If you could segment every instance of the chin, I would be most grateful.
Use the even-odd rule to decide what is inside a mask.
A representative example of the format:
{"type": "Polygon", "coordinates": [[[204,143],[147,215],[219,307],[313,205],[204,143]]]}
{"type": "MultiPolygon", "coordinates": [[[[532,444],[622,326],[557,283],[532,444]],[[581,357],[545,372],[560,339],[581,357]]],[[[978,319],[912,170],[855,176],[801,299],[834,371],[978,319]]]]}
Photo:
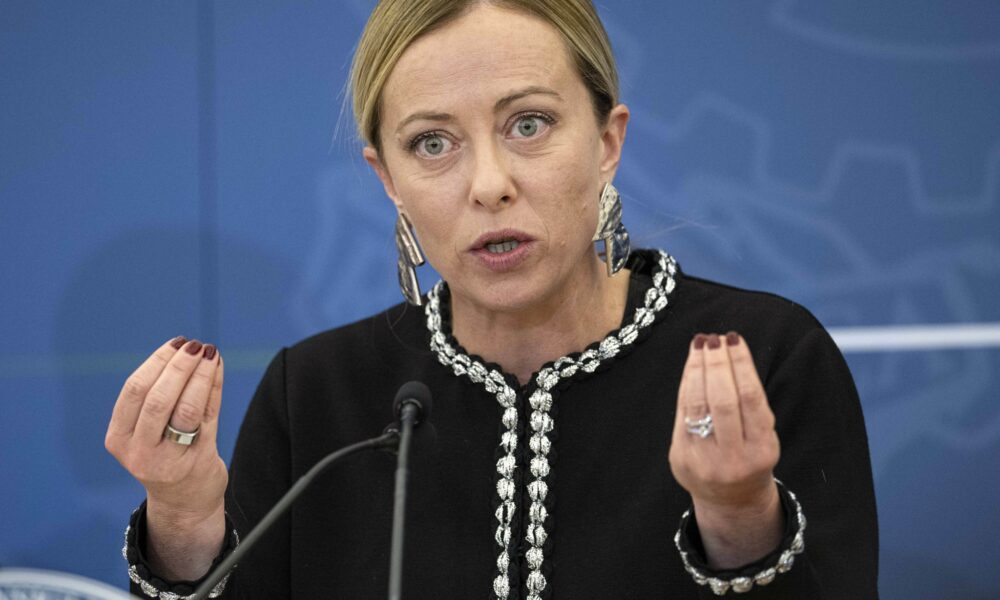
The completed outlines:
{"type": "Polygon", "coordinates": [[[527,259],[516,268],[506,272],[491,271],[474,261],[458,265],[451,278],[446,277],[453,294],[458,293],[465,300],[486,311],[498,313],[513,313],[531,310],[549,303],[562,292],[566,292],[567,276],[564,272],[565,260],[558,260],[536,247],[527,259]]]}
{"type": "Polygon", "coordinates": [[[473,281],[467,286],[461,286],[463,297],[484,309],[493,312],[516,312],[528,309],[538,304],[551,292],[543,283],[551,283],[550,278],[541,283],[533,277],[515,277],[497,278],[491,281],[473,281]]]}

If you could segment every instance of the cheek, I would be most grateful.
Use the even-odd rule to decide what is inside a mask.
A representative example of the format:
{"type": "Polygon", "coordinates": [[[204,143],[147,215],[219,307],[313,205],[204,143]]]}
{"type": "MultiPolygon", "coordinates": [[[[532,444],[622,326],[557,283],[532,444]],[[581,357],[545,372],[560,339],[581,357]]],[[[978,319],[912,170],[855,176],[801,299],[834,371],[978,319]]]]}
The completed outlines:
{"type": "Polygon", "coordinates": [[[588,156],[572,153],[544,166],[534,165],[530,172],[534,174],[534,185],[524,185],[526,194],[531,200],[532,207],[544,223],[552,238],[551,242],[560,247],[584,245],[590,241],[596,228],[599,191],[595,191],[600,184],[597,170],[589,167],[588,156]],[[540,173],[548,173],[544,179],[537,178],[540,173]]]}
{"type": "Polygon", "coordinates": [[[427,177],[407,176],[406,183],[397,187],[398,196],[414,227],[418,240],[427,259],[440,271],[447,271],[447,263],[455,256],[455,250],[460,244],[460,221],[461,202],[451,190],[457,190],[458,186],[446,176],[427,177]]]}

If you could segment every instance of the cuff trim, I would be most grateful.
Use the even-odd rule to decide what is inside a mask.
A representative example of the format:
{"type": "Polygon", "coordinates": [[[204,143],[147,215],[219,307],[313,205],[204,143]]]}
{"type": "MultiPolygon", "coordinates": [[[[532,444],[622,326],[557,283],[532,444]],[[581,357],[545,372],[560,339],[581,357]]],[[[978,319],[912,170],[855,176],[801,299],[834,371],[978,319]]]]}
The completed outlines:
{"type": "MultiPolygon", "coordinates": [[[[138,539],[145,524],[145,501],[133,513],[124,535],[125,542],[122,548],[122,555],[129,564],[127,572],[130,580],[148,597],[160,600],[189,600],[193,595],[200,582],[171,582],[158,577],[150,571],[142,552],[138,539]]],[[[211,572],[224,558],[238,546],[240,537],[226,514],[226,527],[230,532],[220,553],[213,561],[206,575],[211,572]]],[[[231,569],[207,596],[211,598],[217,598],[223,593],[232,571],[231,569]]]]}
{"type": "Polygon", "coordinates": [[[682,515],[679,528],[673,540],[679,552],[685,569],[699,586],[708,585],[714,594],[721,596],[731,590],[736,593],[744,593],[750,591],[755,584],[761,586],[769,584],[774,580],[777,574],[786,573],[793,567],[795,556],[802,553],[805,548],[804,534],[807,522],[800,503],[794,493],[787,489],[782,482],[775,478],[786,517],[786,534],[779,548],[770,554],[763,560],[747,567],[735,570],[714,572],[708,568],[686,531],[693,525],[690,508],[682,515]],[[795,519],[789,518],[794,510],[795,519]],[[762,562],[765,566],[759,569],[762,562]]]}

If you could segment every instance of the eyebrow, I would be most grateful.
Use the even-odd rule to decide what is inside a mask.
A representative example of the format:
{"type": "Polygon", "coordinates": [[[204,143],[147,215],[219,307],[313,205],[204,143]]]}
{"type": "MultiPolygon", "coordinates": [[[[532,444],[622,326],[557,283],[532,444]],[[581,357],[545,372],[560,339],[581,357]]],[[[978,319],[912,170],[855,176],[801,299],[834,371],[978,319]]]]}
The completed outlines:
{"type": "MultiPolygon", "coordinates": [[[[561,101],[562,99],[558,93],[552,89],[540,86],[530,86],[521,90],[505,96],[497,101],[494,105],[494,112],[498,112],[519,99],[532,95],[545,95],[553,97],[561,101]]],[[[445,122],[452,119],[453,115],[447,113],[428,111],[421,111],[412,114],[403,119],[397,127],[396,131],[397,133],[404,127],[413,121],[424,120],[439,122],[445,122]]]]}
{"type": "Polygon", "coordinates": [[[498,100],[494,106],[494,112],[498,112],[517,100],[527,96],[537,94],[551,96],[559,100],[562,100],[561,96],[555,91],[549,88],[538,86],[530,86],[517,92],[508,95],[498,100]]]}

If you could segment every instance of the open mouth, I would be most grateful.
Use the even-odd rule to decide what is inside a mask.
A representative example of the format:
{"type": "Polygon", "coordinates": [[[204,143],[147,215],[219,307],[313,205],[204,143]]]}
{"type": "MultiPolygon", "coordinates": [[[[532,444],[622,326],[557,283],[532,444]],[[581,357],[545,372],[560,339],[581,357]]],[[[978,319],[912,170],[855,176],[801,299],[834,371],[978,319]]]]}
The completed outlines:
{"type": "Polygon", "coordinates": [[[509,239],[507,240],[485,244],[484,248],[489,252],[493,254],[500,254],[512,251],[517,248],[520,244],[519,240],[509,239]]]}
{"type": "Polygon", "coordinates": [[[478,237],[470,246],[470,250],[492,254],[504,254],[512,251],[533,240],[530,236],[516,229],[510,228],[506,228],[485,233],[478,237]]]}
{"type": "Polygon", "coordinates": [[[470,250],[478,257],[479,264],[495,273],[504,273],[516,269],[530,257],[534,244],[534,240],[530,235],[512,228],[508,228],[483,234],[470,246],[470,250]]]}

